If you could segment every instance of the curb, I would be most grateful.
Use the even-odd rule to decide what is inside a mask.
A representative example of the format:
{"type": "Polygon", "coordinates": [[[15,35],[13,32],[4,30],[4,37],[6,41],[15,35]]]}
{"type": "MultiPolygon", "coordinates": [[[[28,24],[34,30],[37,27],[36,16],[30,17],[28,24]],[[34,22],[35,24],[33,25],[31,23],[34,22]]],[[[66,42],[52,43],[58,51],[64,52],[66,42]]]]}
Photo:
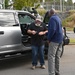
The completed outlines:
{"type": "Polygon", "coordinates": [[[67,45],[75,45],[75,42],[74,44],[72,43],[67,45]]]}

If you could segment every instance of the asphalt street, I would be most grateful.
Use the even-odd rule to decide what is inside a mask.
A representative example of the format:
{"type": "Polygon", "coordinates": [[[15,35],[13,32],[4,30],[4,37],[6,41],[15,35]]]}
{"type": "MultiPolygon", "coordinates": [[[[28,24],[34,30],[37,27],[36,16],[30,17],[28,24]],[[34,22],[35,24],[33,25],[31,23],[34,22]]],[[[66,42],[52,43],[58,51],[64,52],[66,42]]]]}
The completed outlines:
{"type": "Polygon", "coordinates": [[[65,46],[65,48],[63,56],[61,59],[61,63],[60,61],[61,65],[60,63],[61,66],[60,67],[61,75],[75,75],[75,45],[69,45],[65,46]]]}
{"type": "MultiPolygon", "coordinates": [[[[31,54],[27,55],[28,56],[18,58],[6,60],[0,61],[0,75],[48,75],[48,61],[49,60],[45,59],[46,66],[46,69],[42,69],[38,67],[41,65],[38,64],[38,66],[35,70],[32,70],[31,67],[31,54]]],[[[61,75],[75,75],[75,46],[73,45],[69,45],[65,46],[65,48],[64,53],[60,61],[60,71],[61,75]]]]}
{"type": "Polygon", "coordinates": [[[68,31],[66,32],[69,38],[75,38],[75,33],[72,31],[68,31]]]}

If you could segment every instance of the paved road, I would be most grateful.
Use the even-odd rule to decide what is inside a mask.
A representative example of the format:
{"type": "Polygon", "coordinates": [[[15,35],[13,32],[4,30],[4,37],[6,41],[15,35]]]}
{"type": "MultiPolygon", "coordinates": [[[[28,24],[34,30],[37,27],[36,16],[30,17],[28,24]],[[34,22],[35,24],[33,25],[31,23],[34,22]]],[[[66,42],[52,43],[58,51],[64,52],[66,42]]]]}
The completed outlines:
{"type": "MultiPolygon", "coordinates": [[[[48,75],[48,67],[47,62],[48,64],[47,58],[45,61],[46,65],[46,69],[43,69],[39,68],[39,67],[34,70],[31,70],[31,55],[27,55],[29,56],[18,58],[8,60],[0,61],[0,75],[48,75]]],[[[61,59],[60,70],[61,75],[75,75],[75,46],[73,45],[67,45],[69,46],[65,46],[65,49],[64,54],[61,59]]]]}
{"type": "Polygon", "coordinates": [[[64,47],[66,48],[65,49],[63,57],[61,59],[61,66],[60,67],[61,71],[61,75],[75,75],[75,45],[68,45],[64,47]]]}
{"type": "Polygon", "coordinates": [[[75,38],[75,33],[72,31],[68,31],[66,32],[70,39],[71,38],[75,38]]]}

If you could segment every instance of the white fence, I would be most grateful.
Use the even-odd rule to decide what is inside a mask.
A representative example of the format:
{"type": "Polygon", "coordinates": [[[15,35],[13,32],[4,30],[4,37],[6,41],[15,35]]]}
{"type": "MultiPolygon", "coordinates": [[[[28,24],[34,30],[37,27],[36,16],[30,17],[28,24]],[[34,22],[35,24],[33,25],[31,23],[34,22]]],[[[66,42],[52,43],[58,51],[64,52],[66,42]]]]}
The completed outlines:
{"type": "MultiPolygon", "coordinates": [[[[41,6],[42,5],[46,10],[50,10],[51,8],[55,8],[56,10],[65,11],[71,10],[75,9],[75,6],[74,5],[70,6],[67,6],[63,5],[65,6],[61,5],[63,6],[59,5],[53,5],[55,4],[52,5],[48,3],[40,3],[41,6]]],[[[35,3],[34,6],[34,7],[39,4],[39,3],[35,3]]]]}

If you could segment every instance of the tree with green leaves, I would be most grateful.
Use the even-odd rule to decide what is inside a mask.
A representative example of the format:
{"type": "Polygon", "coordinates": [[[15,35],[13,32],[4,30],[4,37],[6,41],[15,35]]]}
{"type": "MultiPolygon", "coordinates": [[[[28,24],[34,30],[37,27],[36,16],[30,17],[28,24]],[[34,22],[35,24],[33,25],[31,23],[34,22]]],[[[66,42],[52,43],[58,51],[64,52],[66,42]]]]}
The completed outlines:
{"type": "Polygon", "coordinates": [[[14,9],[16,9],[20,10],[24,7],[33,7],[35,2],[38,2],[38,0],[13,0],[14,4],[13,3],[14,9]]]}
{"type": "Polygon", "coordinates": [[[68,6],[72,6],[73,4],[72,0],[67,0],[67,2],[68,6]]]}
{"type": "Polygon", "coordinates": [[[14,1],[13,5],[14,9],[18,9],[21,10],[23,8],[24,4],[24,0],[14,0],[14,1]]]}
{"type": "Polygon", "coordinates": [[[8,6],[8,1],[10,0],[5,0],[5,9],[7,9],[9,5],[8,6]]]}

